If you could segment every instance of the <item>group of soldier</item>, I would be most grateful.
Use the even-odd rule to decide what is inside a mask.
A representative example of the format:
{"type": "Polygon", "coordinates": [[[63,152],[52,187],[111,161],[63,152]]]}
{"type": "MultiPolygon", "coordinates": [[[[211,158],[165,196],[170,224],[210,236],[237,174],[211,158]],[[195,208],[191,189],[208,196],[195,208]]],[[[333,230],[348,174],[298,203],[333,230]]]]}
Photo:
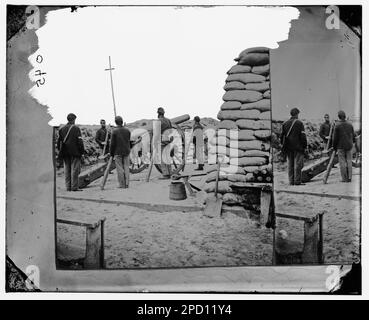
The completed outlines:
{"type": "MultiPolygon", "coordinates": [[[[124,123],[121,116],[115,116],[115,122],[116,126],[110,133],[106,126],[105,120],[100,120],[101,127],[96,133],[95,139],[100,148],[103,156],[109,156],[113,157],[117,170],[118,188],[128,188],[130,177],[130,155],[132,147],[141,141],[141,137],[134,141],[131,141],[131,133],[124,123]]],[[[79,127],[75,125],[76,115],[70,112],[67,117],[68,123],[59,130],[59,135],[57,143],[57,147],[59,151],[59,159],[63,161],[64,166],[65,182],[67,191],[81,191],[78,185],[78,178],[81,168],[81,159],[85,151],[81,131],[79,127]]],[[[203,170],[204,165],[203,150],[203,128],[198,117],[194,118],[193,134],[198,165],[197,170],[203,170]]],[[[163,108],[159,106],[157,113],[160,123],[161,136],[167,130],[172,128],[172,124],[170,120],[165,117],[165,112],[163,108]]],[[[161,163],[162,179],[169,179],[171,176],[171,165],[166,163],[161,163]]],[[[164,147],[170,142],[162,138],[160,146],[164,147]]]]}
{"type": "MultiPolygon", "coordinates": [[[[341,178],[341,182],[351,182],[352,176],[352,156],[354,144],[358,150],[358,138],[355,134],[353,126],[350,122],[346,120],[346,115],[344,111],[338,111],[338,120],[333,123],[330,122],[329,115],[325,114],[324,119],[324,123],[321,124],[319,134],[323,141],[325,150],[328,151],[331,149],[337,154],[340,168],[341,178]]],[[[284,150],[287,156],[288,166],[288,176],[290,185],[303,185],[302,180],[302,171],[304,164],[304,158],[307,146],[307,139],[303,123],[297,118],[300,112],[296,107],[290,110],[290,119],[283,123],[281,139],[284,150]]]]}

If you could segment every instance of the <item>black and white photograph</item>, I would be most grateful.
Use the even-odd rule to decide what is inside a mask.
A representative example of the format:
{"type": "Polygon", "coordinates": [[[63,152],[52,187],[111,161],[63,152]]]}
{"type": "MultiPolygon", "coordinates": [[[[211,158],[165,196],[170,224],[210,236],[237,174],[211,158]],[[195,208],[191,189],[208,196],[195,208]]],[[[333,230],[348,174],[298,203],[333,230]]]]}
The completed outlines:
{"type": "Polygon", "coordinates": [[[327,5],[306,6],[192,5],[134,5],[65,6],[7,5],[7,64],[6,83],[7,167],[6,216],[7,268],[22,271],[32,280],[25,283],[26,290],[67,291],[133,291],[152,286],[153,291],[193,291],[185,285],[192,279],[196,291],[217,291],[330,292],[340,288],[340,278],[361,262],[361,103],[362,43],[361,6],[327,5]],[[290,271],[292,282],[273,281],[273,270],[290,271]],[[226,285],[223,271],[234,275],[226,285]],[[127,276],[115,281],[119,273],[127,276]]]}

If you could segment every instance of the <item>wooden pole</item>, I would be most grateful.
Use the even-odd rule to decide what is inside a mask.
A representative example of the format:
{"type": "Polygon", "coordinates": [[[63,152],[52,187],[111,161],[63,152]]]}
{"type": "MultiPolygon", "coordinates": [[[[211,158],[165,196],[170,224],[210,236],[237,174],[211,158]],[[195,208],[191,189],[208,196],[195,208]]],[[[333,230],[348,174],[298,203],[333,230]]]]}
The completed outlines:
{"type": "Polygon", "coordinates": [[[108,162],[106,169],[104,173],[103,179],[101,183],[101,190],[104,190],[105,185],[109,174],[111,165],[112,165],[113,157],[112,155],[111,155],[108,162]]]}
{"type": "Polygon", "coordinates": [[[113,83],[112,70],[115,70],[115,68],[112,68],[111,65],[111,58],[109,55],[109,68],[105,69],[105,71],[109,71],[110,73],[111,87],[113,103],[114,111],[114,117],[116,117],[116,107],[114,94],[113,83]]]}
{"type": "Polygon", "coordinates": [[[323,178],[323,183],[325,184],[327,183],[330,172],[333,166],[334,158],[336,154],[336,151],[334,150],[333,149],[330,160],[323,178]]]}

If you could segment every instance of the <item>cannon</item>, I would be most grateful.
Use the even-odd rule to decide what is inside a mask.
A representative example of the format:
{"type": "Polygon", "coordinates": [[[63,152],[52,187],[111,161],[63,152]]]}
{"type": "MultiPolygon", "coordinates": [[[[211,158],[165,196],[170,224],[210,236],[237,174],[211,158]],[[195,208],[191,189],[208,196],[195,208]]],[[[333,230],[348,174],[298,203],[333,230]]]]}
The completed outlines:
{"type": "MultiPolygon", "coordinates": [[[[149,125],[133,130],[132,135],[132,140],[135,140],[141,136],[142,141],[134,146],[131,151],[130,158],[130,172],[134,174],[142,171],[148,167],[152,150],[152,125],[149,125]]],[[[170,119],[172,125],[172,129],[166,131],[166,137],[168,140],[172,137],[179,140],[171,150],[170,152],[171,168],[171,174],[176,174],[183,170],[185,165],[185,134],[179,125],[184,122],[188,121],[191,117],[187,114],[170,119]]],[[[162,174],[161,166],[159,164],[155,164],[156,169],[162,174]]],[[[164,152],[164,148],[162,148],[162,152],[164,152]]]]}

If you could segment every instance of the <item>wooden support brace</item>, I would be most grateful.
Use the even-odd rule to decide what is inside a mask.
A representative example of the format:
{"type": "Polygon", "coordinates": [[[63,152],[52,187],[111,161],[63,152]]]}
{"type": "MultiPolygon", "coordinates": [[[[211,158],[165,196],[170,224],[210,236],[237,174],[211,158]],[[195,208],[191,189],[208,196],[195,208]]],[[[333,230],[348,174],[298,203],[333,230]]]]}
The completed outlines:
{"type": "Polygon", "coordinates": [[[319,258],[319,220],[317,215],[315,219],[311,222],[305,221],[304,226],[304,245],[302,255],[302,263],[311,264],[318,264],[320,259],[319,258]]]}
{"type": "Polygon", "coordinates": [[[86,252],[85,261],[84,265],[86,269],[99,269],[104,268],[104,220],[100,220],[96,226],[90,226],[86,227],[86,252]]]}
{"type": "Polygon", "coordinates": [[[272,197],[272,192],[270,191],[265,190],[261,190],[260,203],[260,223],[263,225],[265,225],[268,220],[269,212],[270,212],[270,208],[272,197]]]}

